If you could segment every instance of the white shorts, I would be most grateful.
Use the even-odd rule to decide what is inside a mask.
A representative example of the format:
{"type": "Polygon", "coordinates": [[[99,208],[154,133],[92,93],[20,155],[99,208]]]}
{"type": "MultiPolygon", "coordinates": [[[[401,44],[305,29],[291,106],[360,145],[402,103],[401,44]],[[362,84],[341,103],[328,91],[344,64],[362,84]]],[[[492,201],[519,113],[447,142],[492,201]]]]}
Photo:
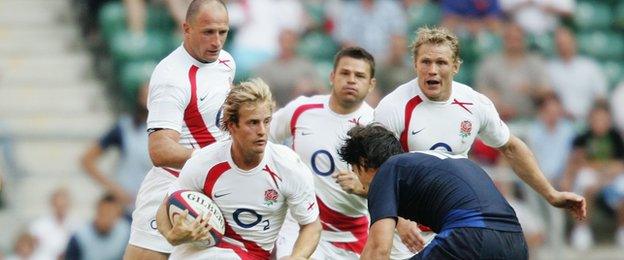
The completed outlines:
{"type": "MultiPolygon", "coordinates": [[[[336,247],[330,241],[323,239],[331,236],[335,241],[335,233],[323,230],[321,234],[321,238],[317,247],[311,258],[313,260],[336,259],[359,259],[359,254],[351,251],[336,247]]],[[[298,236],[299,226],[289,214],[287,214],[277,239],[275,247],[275,255],[277,259],[290,255],[298,236]]],[[[391,252],[390,259],[396,260],[401,259],[408,259],[416,255],[408,250],[406,246],[402,243],[398,234],[395,230],[393,241],[393,247],[391,252]]],[[[429,232],[422,232],[427,244],[435,237],[435,233],[429,232]]]]}
{"type": "Polygon", "coordinates": [[[135,209],[132,214],[132,218],[131,231],[129,240],[129,244],[154,251],[170,254],[174,249],[159,232],[157,229],[155,217],[158,209],[166,196],[170,186],[176,179],[172,174],[160,168],[153,167],[145,177],[138,192],[135,204],[135,209]]]}
{"type": "MultiPolygon", "coordinates": [[[[288,212],[276,241],[275,246],[275,258],[280,259],[283,257],[289,256],[292,252],[295,243],[298,236],[300,227],[288,212]]],[[[311,258],[313,260],[336,259],[352,259],[356,260],[360,258],[357,253],[339,248],[334,246],[331,242],[324,239],[328,236],[328,231],[322,231],[321,238],[317,247],[311,258]]]]}

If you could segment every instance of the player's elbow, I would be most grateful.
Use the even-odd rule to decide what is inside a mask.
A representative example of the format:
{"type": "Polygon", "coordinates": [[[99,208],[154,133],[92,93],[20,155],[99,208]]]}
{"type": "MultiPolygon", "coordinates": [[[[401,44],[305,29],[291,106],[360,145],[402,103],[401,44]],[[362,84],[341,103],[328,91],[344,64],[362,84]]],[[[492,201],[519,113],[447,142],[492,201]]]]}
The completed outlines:
{"type": "Polygon", "coordinates": [[[153,165],[156,167],[161,167],[165,166],[165,162],[164,158],[161,157],[157,155],[152,155],[152,153],[150,153],[150,157],[153,165]]]}
{"type": "Polygon", "coordinates": [[[159,149],[155,149],[151,147],[150,146],[149,152],[150,158],[152,162],[153,165],[157,167],[162,167],[167,165],[167,158],[159,149]]]}
{"type": "Polygon", "coordinates": [[[365,248],[365,249],[362,255],[361,259],[368,259],[372,260],[381,259],[389,259],[390,253],[391,248],[381,244],[377,243],[372,243],[374,244],[370,244],[370,248],[365,248]]]}

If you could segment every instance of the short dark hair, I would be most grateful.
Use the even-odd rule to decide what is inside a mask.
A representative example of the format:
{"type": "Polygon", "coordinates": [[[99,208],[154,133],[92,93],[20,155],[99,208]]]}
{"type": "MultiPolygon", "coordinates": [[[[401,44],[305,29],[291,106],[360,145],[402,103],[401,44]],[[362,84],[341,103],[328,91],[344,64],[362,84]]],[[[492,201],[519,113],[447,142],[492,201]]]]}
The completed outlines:
{"type": "Polygon", "coordinates": [[[220,3],[223,7],[223,8],[227,10],[227,7],[225,3],[221,0],[193,0],[189,5],[189,6],[186,13],[185,19],[188,24],[193,18],[194,18],[201,8],[203,6],[207,4],[212,2],[216,2],[220,3]]]}
{"type": "Polygon", "coordinates": [[[333,70],[335,71],[341,58],[346,57],[350,57],[352,58],[366,61],[369,65],[370,69],[371,78],[374,78],[375,74],[375,61],[373,56],[369,52],[364,49],[360,47],[355,46],[353,47],[347,47],[342,49],[335,55],[334,60],[333,70]]]}
{"type": "Polygon", "coordinates": [[[379,168],[386,160],[392,156],[403,152],[400,142],[393,133],[388,130],[378,123],[373,123],[366,126],[356,126],[347,132],[348,137],[345,141],[344,145],[339,149],[338,153],[342,160],[352,165],[360,165],[369,168],[379,168]]]}

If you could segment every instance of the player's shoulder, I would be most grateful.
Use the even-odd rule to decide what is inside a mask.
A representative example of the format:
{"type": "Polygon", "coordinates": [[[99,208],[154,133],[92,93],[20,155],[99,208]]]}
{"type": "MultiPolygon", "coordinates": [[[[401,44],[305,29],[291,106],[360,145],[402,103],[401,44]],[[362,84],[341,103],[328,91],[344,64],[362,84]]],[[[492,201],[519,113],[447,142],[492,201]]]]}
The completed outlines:
{"type": "Polygon", "coordinates": [[[291,101],[284,106],[284,108],[288,109],[293,111],[301,107],[308,106],[321,106],[326,104],[328,99],[329,99],[329,95],[317,95],[313,96],[300,96],[291,101]]]}
{"type": "Polygon", "coordinates": [[[222,49],[219,54],[219,59],[223,60],[226,59],[232,62],[234,62],[234,59],[232,55],[227,51],[223,49],[222,49]]]}
{"type": "Polygon", "coordinates": [[[267,142],[267,149],[270,154],[273,163],[277,168],[281,170],[285,170],[291,172],[300,172],[302,166],[305,167],[299,155],[294,151],[290,148],[284,145],[267,142]]]}
{"type": "Polygon", "coordinates": [[[324,104],[326,103],[329,98],[329,95],[316,95],[312,96],[300,96],[295,99],[288,104],[294,107],[298,107],[303,105],[324,104]]]}
{"type": "Polygon", "coordinates": [[[190,67],[190,63],[185,59],[182,46],[180,46],[164,58],[157,64],[152,73],[152,76],[150,80],[150,85],[155,85],[166,84],[175,85],[176,78],[180,77],[177,75],[187,75],[181,70],[188,70],[190,67]]]}
{"type": "Polygon", "coordinates": [[[381,99],[377,107],[378,108],[383,107],[381,108],[387,107],[385,108],[392,107],[397,107],[397,104],[402,104],[408,102],[410,99],[419,94],[419,90],[417,78],[415,78],[399,86],[394,90],[381,99]]]}
{"type": "Polygon", "coordinates": [[[453,90],[456,94],[455,95],[456,97],[460,97],[467,100],[475,102],[478,106],[488,106],[493,105],[492,101],[488,97],[465,84],[453,81],[453,90]]]}
{"type": "Polygon", "coordinates": [[[229,151],[230,140],[225,141],[217,142],[202,148],[193,155],[187,162],[187,164],[194,164],[197,166],[204,166],[209,167],[214,164],[222,162],[227,160],[224,155],[229,151]]]}

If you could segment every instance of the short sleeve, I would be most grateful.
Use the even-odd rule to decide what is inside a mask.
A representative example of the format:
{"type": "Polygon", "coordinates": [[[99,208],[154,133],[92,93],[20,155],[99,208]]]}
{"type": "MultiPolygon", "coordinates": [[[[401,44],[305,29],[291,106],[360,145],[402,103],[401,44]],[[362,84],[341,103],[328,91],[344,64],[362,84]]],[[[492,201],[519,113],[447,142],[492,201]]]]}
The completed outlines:
{"type": "Polygon", "coordinates": [[[498,113],[493,103],[485,96],[481,94],[478,94],[478,98],[479,106],[483,108],[479,111],[480,113],[481,124],[479,133],[479,137],[489,146],[496,148],[500,147],[506,144],[509,140],[510,136],[510,132],[508,126],[503,122],[498,113]]]}
{"type": "Polygon", "coordinates": [[[374,111],[374,121],[379,123],[395,134],[396,137],[398,138],[403,130],[404,124],[401,120],[398,112],[397,105],[387,95],[386,98],[382,99],[374,111]]]}
{"type": "Polygon", "coordinates": [[[296,159],[291,170],[297,172],[291,174],[295,175],[295,178],[289,178],[284,188],[287,195],[287,203],[293,218],[301,225],[303,225],[311,223],[317,219],[319,214],[318,203],[317,205],[313,181],[313,175],[305,164],[301,161],[299,157],[295,155],[296,159]]]}
{"type": "Polygon", "coordinates": [[[188,93],[182,90],[182,88],[160,78],[160,76],[156,74],[165,72],[157,69],[152,77],[154,79],[150,81],[148,101],[148,112],[147,127],[148,129],[162,128],[174,130],[178,132],[181,132],[183,118],[184,118],[184,111],[189,101],[188,93]]]}
{"type": "Polygon", "coordinates": [[[271,142],[282,144],[291,136],[290,127],[290,123],[292,116],[294,112],[292,107],[294,106],[293,101],[284,107],[280,109],[273,114],[272,122],[271,122],[269,138],[271,142]]]}
{"type": "Polygon", "coordinates": [[[122,134],[120,122],[118,122],[114,127],[109,130],[99,141],[99,143],[100,147],[104,150],[111,146],[123,147],[122,146],[122,134]]]}
{"type": "Polygon", "coordinates": [[[378,220],[386,218],[398,218],[398,187],[397,183],[398,174],[393,164],[385,163],[378,170],[370,185],[368,195],[368,205],[371,221],[371,225],[378,220]]]}

